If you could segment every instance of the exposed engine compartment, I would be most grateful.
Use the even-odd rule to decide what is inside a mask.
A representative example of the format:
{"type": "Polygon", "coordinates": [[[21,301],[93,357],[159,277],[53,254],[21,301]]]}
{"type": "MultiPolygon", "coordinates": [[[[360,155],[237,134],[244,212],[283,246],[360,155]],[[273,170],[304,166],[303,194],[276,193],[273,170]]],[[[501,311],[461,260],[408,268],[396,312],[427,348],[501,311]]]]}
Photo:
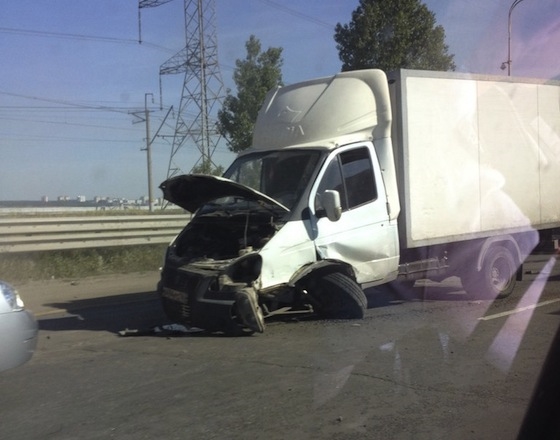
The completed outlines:
{"type": "Polygon", "coordinates": [[[270,213],[264,211],[260,212],[241,212],[233,214],[226,214],[218,212],[197,216],[189,223],[177,238],[174,251],[175,255],[186,262],[199,259],[225,260],[237,257],[244,252],[261,249],[281,227],[270,213]]]}

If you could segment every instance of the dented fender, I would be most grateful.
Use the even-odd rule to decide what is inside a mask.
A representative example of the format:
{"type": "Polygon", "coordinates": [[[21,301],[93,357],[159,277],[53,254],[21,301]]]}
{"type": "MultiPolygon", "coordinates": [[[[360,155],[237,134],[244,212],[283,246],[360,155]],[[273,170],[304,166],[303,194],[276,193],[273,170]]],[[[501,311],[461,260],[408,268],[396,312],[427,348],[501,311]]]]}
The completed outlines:
{"type": "Polygon", "coordinates": [[[347,263],[339,260],[329,259],[321,260],[302,267],[297,271],[293,275],[289,281],[288,286],[293,287],[300,281],[306,278],[312,274],[315,275],[335,272],[339,272],[343,273],[356,281],[356,276],[353,267],[347,263]]]}

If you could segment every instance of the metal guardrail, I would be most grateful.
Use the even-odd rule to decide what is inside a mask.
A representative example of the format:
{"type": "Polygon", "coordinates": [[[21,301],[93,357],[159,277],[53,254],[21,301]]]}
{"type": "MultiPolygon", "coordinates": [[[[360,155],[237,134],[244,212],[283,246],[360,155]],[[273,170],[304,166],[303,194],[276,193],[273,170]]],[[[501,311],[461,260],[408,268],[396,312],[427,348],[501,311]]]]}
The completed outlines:
{"type": "Polygon", "coordinates": [[[122,215],[124,216],[28,218],[0,218],[0,253],[14,253],[102,247],[139,245],[169,243],[190,219],[190,215],[122,215]]]}

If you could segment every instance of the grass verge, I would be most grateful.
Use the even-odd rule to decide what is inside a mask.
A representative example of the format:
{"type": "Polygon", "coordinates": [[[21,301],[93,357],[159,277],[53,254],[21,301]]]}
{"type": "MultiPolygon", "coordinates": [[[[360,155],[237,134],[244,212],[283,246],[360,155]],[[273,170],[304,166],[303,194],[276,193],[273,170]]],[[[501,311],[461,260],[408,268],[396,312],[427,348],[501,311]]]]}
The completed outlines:
{"type": "Polygon", "coordinates": [[[14,283],[23,281],[59,278],[65,279],[117,273],[126,273],[158,270],[162,263],[166,247],[165,243],[158,245],[150,245],[55,251],[18,254],[5,254],[0,256],[0,279],[14,283]]]}

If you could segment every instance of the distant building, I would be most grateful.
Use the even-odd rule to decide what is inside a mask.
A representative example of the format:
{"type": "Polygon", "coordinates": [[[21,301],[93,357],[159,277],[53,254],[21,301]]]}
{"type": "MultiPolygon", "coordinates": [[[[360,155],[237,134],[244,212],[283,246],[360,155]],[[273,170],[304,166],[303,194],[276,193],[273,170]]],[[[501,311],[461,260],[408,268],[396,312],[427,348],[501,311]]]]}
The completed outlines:
{"type": "Polygon", "coordinates": [[[65,202],[70,200],[70,197],[68,196],[58,196],[57,199],[59,202],[65,202]]]}
{"type": "Polygon", "coordinates": [[[80,196],[77,196],[77,201],[81,203],[85,203],[86,201],[86,196],[82,195],[78,195],[80,196]]]}
{"type": "Polygon", "coordinates": [[[41,202],[46,203],[48,203],[49,199],[48,196],[42,196],[41,198],[41,202]]]}

